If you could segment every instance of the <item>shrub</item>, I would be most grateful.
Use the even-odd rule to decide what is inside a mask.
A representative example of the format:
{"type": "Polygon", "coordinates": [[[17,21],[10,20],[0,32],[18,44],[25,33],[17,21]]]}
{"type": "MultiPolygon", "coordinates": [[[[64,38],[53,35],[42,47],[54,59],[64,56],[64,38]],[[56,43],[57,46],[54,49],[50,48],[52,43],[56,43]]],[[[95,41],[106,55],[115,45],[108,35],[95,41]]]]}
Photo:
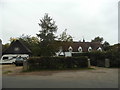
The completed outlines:
{"type": "Polygon", "coordinates": [[[96,51],[94,52],[90,52],[80,53],[76,53],[72,54],[74,58],[75,57],[82,56],[86,56],[91,59],[90,60],[91,65],[96,66],[106,66],[104,65],[105,63],[105,52],[96,51]]]}
{"type": "Polygon", "coordinates": [[[110,67],[120,67],[120,50],[116,49],[117,50],[114,49],[112,50],[111,50],[104,52],[106,51],[101,52],[97,51],[93,52],[79,53],[75,53],[74,52],[73,57],[84,56],[86,56],[91,59],[90,60],[91,65],[96,66],[100,66],[104,67],[105,65],[105,60],[106,58],[110,60],[110,67]]]}
{"type": "Polygon", "coordinates": [[[111,50],[106,52],[106,57],[110,59],[110,67],[120,67],[120,52],[117,50],[111,50]]]}
{"type": "Polygon", "coordinates": [[[72,53],[72,56],[75,57],[85,56],[90,57],[90,53],[88,52],[85,52],[81,53],[72,53]]]}
{"type": "Polygon", "coordinates": [[[98,51],[94,52],[90,52],[91,65],[98,66],[103,66],[104,68],[105,64],[105,60],[106,56],[105,57],[105,52],[101,52],[98,51]]]}
{"type": "Polygon", "coordinates": [[[88,63],[87,59],[89,58],[86,57],[32,57],[28,60],[29,70],[45,69],[68,69],[77,68],[81,68],[88,67],[88,63]]]}

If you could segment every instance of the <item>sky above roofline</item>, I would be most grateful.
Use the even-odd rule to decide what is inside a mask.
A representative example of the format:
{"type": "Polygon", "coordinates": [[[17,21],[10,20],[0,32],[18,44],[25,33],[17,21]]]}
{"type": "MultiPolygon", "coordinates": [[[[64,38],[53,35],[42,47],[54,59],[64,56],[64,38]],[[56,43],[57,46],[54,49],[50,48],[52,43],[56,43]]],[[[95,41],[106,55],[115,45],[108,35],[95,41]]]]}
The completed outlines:
{"type": "Polygon", "coordinates": [[[38,24],[40,19],[44,16],[45,13],[48,13],[56,22],[57,27],[58,25],[58,30],[56,34],[57,35],[61,34],[65,29],[67,29],[67,33],[73,36],[74,41],[78,41],[83,39],[83,37],[86,41],[90,41],[96,37],[99,36],[104,38],[104,41],[108,41],[111,45],[114,44],[118,43],[118,1],[120,0],[0,0],[0,11],[2,12],[0,15],[0,39],[1,37],[3,43],[8,43],[11,36],[12,37],[18,37],[22,35],[22,34],[34,36],[39,32],[40,28],[38,24]]]}

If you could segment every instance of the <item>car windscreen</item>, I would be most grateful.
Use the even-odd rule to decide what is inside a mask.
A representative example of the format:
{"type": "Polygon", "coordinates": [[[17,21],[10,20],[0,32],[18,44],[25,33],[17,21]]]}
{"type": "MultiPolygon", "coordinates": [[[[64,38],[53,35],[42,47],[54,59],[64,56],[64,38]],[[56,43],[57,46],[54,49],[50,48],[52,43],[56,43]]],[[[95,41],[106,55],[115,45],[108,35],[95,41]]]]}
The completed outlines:
{"type": "Polygon", "coordinates": [[[16,60],[25,60],[21,57],[17,57],[16,60]]]}

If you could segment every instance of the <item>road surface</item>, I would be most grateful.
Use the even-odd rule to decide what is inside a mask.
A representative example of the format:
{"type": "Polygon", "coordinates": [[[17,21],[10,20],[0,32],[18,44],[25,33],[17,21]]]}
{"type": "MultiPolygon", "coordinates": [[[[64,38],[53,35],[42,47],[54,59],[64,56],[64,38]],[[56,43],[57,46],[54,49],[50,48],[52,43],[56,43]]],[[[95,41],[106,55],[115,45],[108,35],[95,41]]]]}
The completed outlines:
{"type": "Polygon", "coordinates": [[[45,71],[33,72],[21,73],[3,74],[2,80],[2,84],[3,88],[118,88],[118,69],[106,68],[101,68],[95,67],[95,69],[91,70],[74,70],[56,71],[45,71]]]}

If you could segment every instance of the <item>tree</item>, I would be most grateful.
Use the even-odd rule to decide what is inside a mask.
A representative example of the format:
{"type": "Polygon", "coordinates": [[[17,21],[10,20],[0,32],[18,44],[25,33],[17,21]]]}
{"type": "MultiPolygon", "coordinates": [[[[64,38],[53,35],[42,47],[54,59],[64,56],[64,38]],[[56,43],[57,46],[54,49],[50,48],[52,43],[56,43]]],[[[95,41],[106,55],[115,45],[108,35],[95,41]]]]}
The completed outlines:
{"type": "Polygon", "coordinates": [[[9,39],[10,43],[17,40],[19,38],[16,38],[10,37],[10,41],[9,39]]]}
{"type": "Polygon", "coordinates": [[[105,51],[108,52],[106,54],[108,59],[109,58],[111,61],[111,67],[113,65],[115,67],[120,67],[120,44],[118,43],[119,44],[115,44],[109,47],[109,50],[105,51]]]}
{"type": "Polygon", "coordinates": [[[38,38],[30,35],[26,35],[22,34],[18,39],[24,43],[32,52],[33,57],[34,56],[38,56],[39,54],[39,48],[40,50],[39,44],[40,42],[38,38]]]}
{"type": "Polygon", "coordinates": [[[91,40],[91,42],[98,42],[102,43],[104,39],[102,38],[104,37],[98,37],[100,36],[96,37],[95,36],[94,40],[91,40]]]}
{"type": "Polygon", "coordinates": [[[67,29],[65,29],[62,33],[61,35],[60,33],[60,38],[59,36],[58,40],[63,41],[67,41],[68,42],[73,41],[73,37],[72,36],[67,34],[66,31],[67,33],[67,29]]]}
{"type": "Polygon", "coordinates": [[[39,42],[39,39],[36,37],[30,35],[26,35],[22,34],[18,39],[29,45],[36,44],[40,43],[39,42]]]}
{"type": "Polygon", "coordinates": [[[105,51],[109,50],[110,46],[110,45],[106,40],[103,44],[103,48],[105,51]]]}
{"type": "MultiPolygon", "coordinates": [[[[17,40],[18,40],[22,41],[25,45],[26,46],[32,51],[32,55],[34,56],[38,56],[39,55],[38,50],[39,52],[39,46],[38,46],[40,42],[38,38],[30,35],[25,35],[23,34],[19,37],[15,38],[11,37],[9,41],[12,43],[13,42],[17,40]]],[[[8,45],[4,46],[4,47],[8,47],[6,46],[8,45]]]]}
{"type": "Polygon", "coordinates": [[[6,50],[10,45],[9,43],[5,43],[7,44],[2,44],[2,52],[6,50]]]}
{"type": "Polygon", "coordinates": [[[41,31],[40,29],[39,34],[35,34],[40,38],[41,43],[40,44],[41,49],[40,47],[40,55],[43,56],[51,56],[55,55],[56,49],[55,45],[54,47],[55,37],[56,39],[55,32],[56,34],[58,27],[57,29],[57,25],[55,25],[55,21],[49,16],[47,15],[49,14],[45,14],[43,18],[41,20],[40,18],[40,23],[38,23],[41,28],[41,31]]]}

